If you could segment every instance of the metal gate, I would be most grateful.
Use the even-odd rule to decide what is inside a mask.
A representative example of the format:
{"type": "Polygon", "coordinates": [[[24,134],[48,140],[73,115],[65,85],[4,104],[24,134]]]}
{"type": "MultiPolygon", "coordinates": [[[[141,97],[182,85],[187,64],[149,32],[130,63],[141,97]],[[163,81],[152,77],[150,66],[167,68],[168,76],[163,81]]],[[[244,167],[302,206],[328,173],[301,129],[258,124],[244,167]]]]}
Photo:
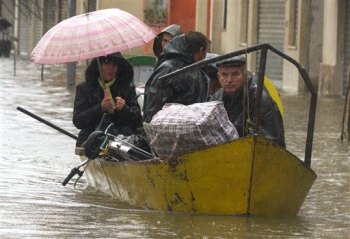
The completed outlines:
{"type": "MultiPolygon", "coordinates": [[[[283,52],[284,47],[284,33],[285,11],[285,0],[260,0],[258,8],[258,43],[268,43],[277,49],[283,52]]],[[[267,56],[266,72],[264,73],[272,80],[276,87],[281,88],[282,84],[283,66],[283,58],[277,56],[273,54],[267,56]]],[[[260,57],[257,53],[257,68],[259,65],[259,61],[260,57]]]]}

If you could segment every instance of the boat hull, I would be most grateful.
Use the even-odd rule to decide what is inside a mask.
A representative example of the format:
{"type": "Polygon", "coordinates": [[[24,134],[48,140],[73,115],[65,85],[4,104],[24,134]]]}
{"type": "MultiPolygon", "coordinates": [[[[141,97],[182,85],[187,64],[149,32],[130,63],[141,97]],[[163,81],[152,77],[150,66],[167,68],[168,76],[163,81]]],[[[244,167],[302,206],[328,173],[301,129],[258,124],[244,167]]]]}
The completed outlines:
{"type": "Polygon", "coordinates": [[[86,170],[86,178],[89,185],[121,201],[126,202],[136,207],[166,211],[193,212],[212,214],[220,214],[266,216],[289,216],[297,214],[313,183],[317,176],[310,168],[306,167],[302,161],[286,150],[266,139],[258,136],[250,136],[245,138],[183,155],[165,161],[155,160],[119,162],[111,162],[100,159],[92,160],[86,170]]]}

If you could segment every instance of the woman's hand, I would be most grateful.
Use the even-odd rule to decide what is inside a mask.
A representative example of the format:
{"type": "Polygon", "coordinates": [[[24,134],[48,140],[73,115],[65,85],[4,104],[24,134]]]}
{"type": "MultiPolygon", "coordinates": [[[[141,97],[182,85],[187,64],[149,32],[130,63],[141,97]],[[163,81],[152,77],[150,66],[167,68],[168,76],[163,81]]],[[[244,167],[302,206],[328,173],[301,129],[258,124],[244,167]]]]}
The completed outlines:
{"type": "Polygon", "coordinates": [[[114,103],[111,98],[107,97],[106,97],[102,100],[101,104],[101,108],[102,112],[113,112],[114,110],[114,106],[113,102],[114,103]]]}
{"type": "Polygon", "coordinates": [[[118,111],[122,110],[125,104],[125,100],[122,98],[118,96],[116,97],[115,98],[115,105],[114,109],[118,111]]]}
{"type": "Polygon", "coordinates": [[[112,113],[114,110],[114,103],[110,95],[109,91],[105,90],[104,93],[104,97],[101,103],[101,111],[104,112],[112,113]]]}

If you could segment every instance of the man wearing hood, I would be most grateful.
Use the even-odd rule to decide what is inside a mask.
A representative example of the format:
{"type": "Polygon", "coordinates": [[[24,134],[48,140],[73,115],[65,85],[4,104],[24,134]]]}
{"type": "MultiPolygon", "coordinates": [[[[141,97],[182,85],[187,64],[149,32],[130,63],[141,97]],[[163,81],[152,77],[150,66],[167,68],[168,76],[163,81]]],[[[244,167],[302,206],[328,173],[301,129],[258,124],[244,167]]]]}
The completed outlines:
{"type": "Polygon", "coordinates": [[[164,50],[161,63],[155,70],[148,80],[145,87],[144,102],[143,110],[145,122],[149,123],[154,115],[160,110],[165,103],[178,103],[186,105],[207,101],[209,93],[209,79],[205,72],[199,68],[194,69],[173,77],[160,81],[159,82],[159,77],[163,76],[169,73],[204,59],[205,58],[208,46],[208,40],[205,35],[199,32],[189,32],[173,38],[167,45],[164,50]]]}
{"type": "Polygon", "coordinates": [[[141,110],[137,100],[133,78],[133,69],[130,63],[118,52],[110,55],[104,56],[98,58],[101,66],[101,74],[99,69],[97,59],[93,59],[87,68],[85,74],[85,81],[77,85],[74,104],[73,121],[74,125],[80,130],[76,146],[82,146],[84,142],[88,137],[96,128],[99,124],[104,113],[107,113],[107,117],[101,130],[104,130],[110,123],[114,123],[114,133],[119,134],[130,135],[138,128],[142,126],[142,121],[141,110]]]}
{"type": "Polygon", "coordinates": [[[160,63],[161,56],[163,55],[163,51],[165,47],[172,38],[181,34],[181,28],[180,26],[176,24],[173,24],[163,29],[155,38],[153,44],[153,51],[155,55],[157,58],[157,62],[155,68],[157,68],[157,67],[160,63]]]}

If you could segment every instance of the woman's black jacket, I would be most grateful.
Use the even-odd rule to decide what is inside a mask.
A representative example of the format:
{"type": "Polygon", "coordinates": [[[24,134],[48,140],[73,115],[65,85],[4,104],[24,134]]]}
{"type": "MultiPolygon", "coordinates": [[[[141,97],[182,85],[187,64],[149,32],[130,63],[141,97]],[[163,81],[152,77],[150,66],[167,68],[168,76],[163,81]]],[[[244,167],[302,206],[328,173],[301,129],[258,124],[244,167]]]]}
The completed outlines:
{"type": "MultiPolygon", "coordinates": [[[[101,103],[104,96],[104,90],[100,87],[98,82],[99,72],[96,58],[95,60],[94,58],[88,67],[85,73],[85,81],[77,85],[74,104],[73,123],[80,130],[76,145],[81,146],[87,138],[96,128],[101,120],[103,113],[101,110],[101,103]]],[[[133,69],[129,62],[120,56],[118,67],[118,72],[116,78],[116,82],[109,88],[113,97],[119,96],[126,100],[125,105],[121,111],[114,111],[112,114],[108,113],[107,119],[103,126],[103,131],[110,123],[114,123],[118,132],[125,135],[130,134],[138,128],[142,126],[142,121],[141,110],[137,100],[137,96],[135,91],[135,87],[133,81],[133,69]]]]}

